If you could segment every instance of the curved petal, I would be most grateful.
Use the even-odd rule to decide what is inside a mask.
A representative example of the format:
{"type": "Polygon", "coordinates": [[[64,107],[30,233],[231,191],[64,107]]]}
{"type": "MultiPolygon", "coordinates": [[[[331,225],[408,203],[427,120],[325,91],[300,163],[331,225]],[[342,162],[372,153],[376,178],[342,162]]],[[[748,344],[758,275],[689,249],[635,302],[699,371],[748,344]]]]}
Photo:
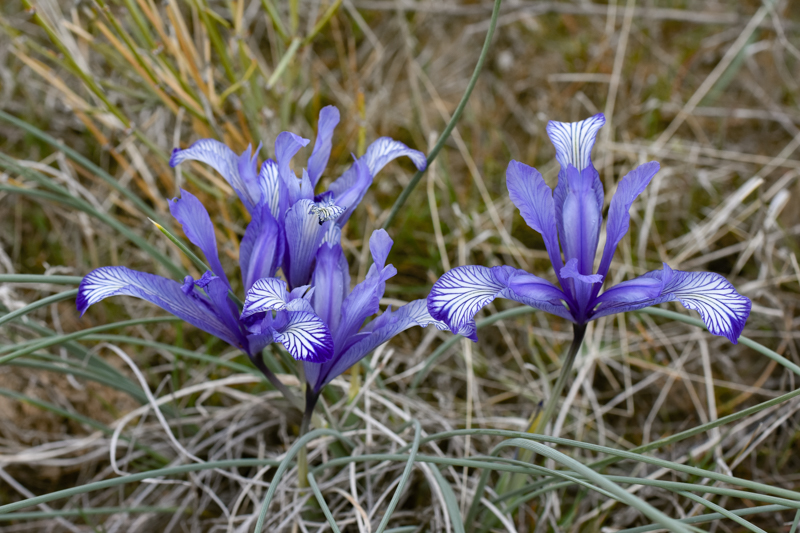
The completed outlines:
{"type": "Polygon", "coordinates": [[[220,262],[213,224],[205,207],[196,197],[187,191],[181,189],[181,198],[174,198],[168,202],[170,211],[174,218],[180,223],[187,238],[202,250],[213,272],[219,277],[230,287],[230,284],[220,262]]]}
{"type": "Polygon", "coordinates": [[[434,320],[428,312],[426,300],[422,299],[410,302],[392,313],[391,307],[367,326],[371,329],[369,334],[352,345],[342,354],[319,368],[310,382],[316,392],[376,348],[404,330],[414,326],[426,327],[430,324],[434,325],[440,330],[446,330],[447,326],[443,322],[434,320]]]}
{"type": "Polygon", "coordinates": [[[398,157],[405,156],[410,158],[418,170],[424,170],[427,165],[427,160],[425,155],[421,152],[417,150],[411,149],[401,142],[392,139],[388,137],[382,137],[371,143],[363,156],[372,177],[376,176],[379,171],[387,164],[398,157]]]}
{"type": "Polygon", "coordinates": [[[571,123],[566,123],[554,121],[549,121],[546,128],[547,133],[556,150],[556,159],[564,170],[570,165],[575,167],[580,171],[592,165],[591,160],[591,151],[594,145],[598,131],[605,123],[605,116],[601,113],[582,121],[571,123]]]}
{"type": "Polygon", "coordinates": [[[339,178],[332,183],[329,188],[329,192],[333,195],[336,204],[343,207],[347,210],[337,218],[336,225],[342,227],[352,214],[357,206],[363,198],[366,192],[372,183],[373,179],[368,167],[363,158],[355,161],[351,167],[339,178]]]}
{"type": "Polygon", "coordinates": [[[326,166],[330,156],[332,145],[332,136],[334,128],[339,124],[340,116],[338,109],[334,106],[330,105],[321,109],[318,122],[318,132],[312,154],[308,161],[308,172],[312,187],[315,187],[326,166]]]}
{"type": "Polygon", "coordinates": [[[329,360],[333,354],[333,342],[330,332],[321,319],[312,313],[302,311],[296,312],[280,311],[273,325],[273,337],[276,342],[280,342],[292,356],[297,360],[315,363],[323,363],[329,360]]]}
{"type": "Polygon", "coordinates": [[[561,276],[564,278],[571,278],[581,283],[590,285],[603,282],[603,276],[596,274],[585,275],[580,273],[578,269],[578,260],[575,258],[571,258],[561,270],[561,276]]]}
{"type": "Polygon", "coordinates": [[[275,142],[275,156],[278,167],[278,173],[281,179],[287,182],[289,178],[296,178],[296,176],[289,166],[292,158],[301,148],[306,146],[310,141],[290,132],[285,131],[278,135],[275,142]]]}
{"type": "Polygon", "coordinates": [[[331,222],[320,224],[318,216],[312,212],[313,202],[305,199],[296,203],[287,211],[285,219],[286,251],[284,258],[284,273],[288,280],[290,289],[309,283],[316,254],[331,222]]]}
{"type": "Polygon", "coordinates": [[[288,197],[279,177],[277,164],[273,159],[268,159],[262,165],[259,174],[258,181],[261,192],[260,203],[268,205],[272,216],[277,220],[281,220],[288,206],[288,197]]]}
{"type": "Polygon", "coordinates": [[[674,271],[665,264],[663,270],[649,272],[641,277],[659,280],[662,285],[659,296],[634,302],[626,302],[619,294],[614,302],[609,296],[604,303],[602,294],[598,300],[599,304],[591,319],[611,314],[639,309],[669,301],[679,301],[685,308],[696,310],[710,332],[715,335],[724,336],[735,344],[743,329],[751,308],[751,301],[737,292],[733,286],[722,276],[715,273],[674,271]]]}
{"type": "Polygon", "coordinates": [[[371,255],[378,270],[383,270],[390,251],[393,245],[393,241],[384,229],[380,229],[373,231],[370,237],[369,244],[371,255]]]}
{"type": "Polygon", "coordinates": [[[591,151],[594,145],[597,133],[605,122],[605,118],[601,113],[583,121],[572,123],[566,123],[550,121],[547,126],[547,132],[556,150],[556,157],[561,167],[558,176],[558,183],[553,192],[557,226],[562,245],[565,246],[566,233],[564,228],[565,216],[563,212],[564,205],[569,191],[567,169],[571,165],[581,172],[587,168],[591,168],[593,178],[591,188],[594,194],[598,212],[602,212],[604,197],[603,188],[598,175],[591,162],[591,151]]]}
{"type": "Polygon", "coordinates": [[[628,230],[630,217],[629,210],[634,201],[645,189],[661,166],[656,162],[648,162],[638,167],[627,174],[620,180],[615,193],[611,201],[607,217],[606,232],[606,241],[598,272],[602,276],[606,275],[617,246],[628,230]]]}
{"type": "Polygon", "coordinates": [[[83,315],[88,307],[108,297],[118,295],[127,295],[137,297],[150,302],[193,325],[235,346],[240,348],[239,332],[231,330],[218,315],[207,298],[195,292],[192,285],[186,293],[178,282],[155,275],[132,270],[125,267],[101,267],[87,274],[81,282],[76,302],[78,311],[83,315]]]}
{"type": "Polygon", "coordinates": [[[382,256],[377,253],[383,253],[382,244],[372,246],[376,231],[370,241],[371,247],[376,254],[372,256],[375,263],[370,268],[365,280],[358,284],[354,288],[341,304],[341,320],[338,328],[334,332],[334,339],[337,350],[343,350],[358,332],[366,318],[378,312],[380,299],[384,293],[386,280],[395,275],[397,271],[394,266],[388,265],[377,268],[382,256]]]}
{"type": "Polygon", "coordinates": [[[285,248],[285,241],[282,229],[272,215],[268,205],[264,204],[254,210],[252,221],[248,225],[240,245],[240,254],[239,258],[241,273],[245,291],[246,293],[258,279],[273,277],[282,262],[285,248]]]}
{"type": "Polygon", "coordinates": [[[560,281],[560,272],[563,266],[558,239],[552,190],[546,184],[540,173],[534,168],[519,162],[511,160],[506,172],[507,186],[510,198],[517,207],[528,226],[541,234],[543,238],[552,264],[560,281]]]}
{"type": "MultiPolygon", "coordinates": [[[[250,212],[256,206],[261,195],[255,183],[247,183],[240,172],[240,157],[224,144],[214,139],[201,139],[192,144],[188,149],[174,149],[169,163],[173,168],[185,160],[193,160],[205,163],[215,169],[232,187],[246,207],[250,212]]],[[[249,149],[241,156],[249,159],[249,149]]]]}
{"type": "Polygon", "coordinates": [[[285,310],[290,298],[290,295],[286,288],[286,283],[282,280],[275,278],[263,278],[256,281],[247,292],[241,316],[243,318],[261,312],[285,310]]]}
{"type": "Polygon", "coordinates": [[[502,272],[498,271],[495,275],[501,280],[507,275],[506,284],[508,288],[497,296],[512,300],[547,312],[574,322],[575,320],[572,315],[569,307],[574,305],[570,300],[569,296],[550,282],[527,272],[509,267],[502,267],[506,270],[502,272]]]}

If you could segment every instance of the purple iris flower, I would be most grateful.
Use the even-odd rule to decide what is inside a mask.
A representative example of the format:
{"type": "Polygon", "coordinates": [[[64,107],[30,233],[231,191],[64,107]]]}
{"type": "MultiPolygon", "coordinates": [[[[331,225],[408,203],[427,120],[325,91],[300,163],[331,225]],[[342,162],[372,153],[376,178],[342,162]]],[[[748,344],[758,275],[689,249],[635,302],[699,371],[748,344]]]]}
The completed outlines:
{"type": "Polygon", "coordinates": [[[306,285],[310,282],[316,255],[325,235],[333,226],[341,228],[363,197],[376,175],[387,163],[400,156],[408,156],[419,170],[426,167],[426,158],[424,154],[388,137],[379,138],[368,147],[364,156],[360,158],[340,177],[331,183],[327,191],[315,196],[314,190],[330,157],[333,131],[339,121],[339,112],[334,106],[327,106],[320,111],[318,126],[318,135],[307,166],[299,179],[290,166],[292,158],[302,148],[310,144],[308,140],[290,132],[283,132],[276,138],[274,150],[275,159],[268,159],[258,169],[255,156],[249,148],[239,156],[221,142],[211,139],[198,140],[185,150],[174,150],[170,163],[173,167],[187,160],[201,161],[216,169],[232,187],[250,213],[257,229],[252,232],[259,235],[264,231],[269,232],[270,238],[261,238],[265,245],[255,254],[259,257],[252,271],[243,269],[243,279],[246,292],[262,274],[259,267],[264,262],[282,267],[290,289],[306,285]]]}
{"type": "MultiPolygon", "coordinates": [[[[241,320],[238,307],[229,296],[230,283],[220,264],[213,224],[206,209],[198,199],[183,189],[181,198],[170,201],[170,211],[182,226],[188,239],[202,250],[211,268],[198,281],[187,275],[183,284],[163,277],[120,267],[101,267],[87,274],[81,282],[77,299],[77,307],[82,316],[89,306],[109,296],[126,295],[138,297],[155,304],[176,316],[242,350],[272,382],[274,376],[265,366],[260,356],[261,349],[271,342],[281,342],[293,357],[300,360],[321,362],[330,359],[331,353],[326,347],[331,338],[325,336],[324,324],[308,305],[296,304],[276,312],[275,316],[263,321],[263,327],[254,334],[248,328],[249,324],[241,320]],[[315,336],[315,343],[304,342],[310,336],[315,336]]],[[[265,260],[263,250],[270,244],[266,242],[273,233],[264,229],[255,217],[248,227],[241,247],[240,260],[243,277],[250,273],[268,281],[285,286],[285,282],[268,276],[274,276],[277,266],[272,255],[270,260],[265,260]]],[[[301,300],[307,286],[293,291],[293,295],[301,300]]]]}
{"type": "Polygon", "coordinates": [[[619,181],[607,215],[605,246],[596,272],[594,267],[600,232],[604,199],[603,186],[589,156],[597,134],[605,122],[604,116],[600,113],[579,123],[548,122],[547,132],[556,149],[556,157],[561,167],[557,185],[552,192],[536,169],[512,160],[506,172],[509,195],[528,225],[541,234],[560,286],[529,273],[507,266],[461,266],[446,272],[434,285],[428,297],[428,308],[433,318],[446,322],[453,331],[477,341],[474,316],[480,309],[498,297],[514,300],[565,318],[581,328],[589,321],[611,314],[635,310],[669,301],[679,301],[685,308],[697,310],[709,331],[737,343],[751,308],[751,300],[739,294],[725,278],[716,273],[673,271],[668,265],[600,292],[616,248],[629,228],[629,208],[659,169],[658,162],[649,162],[634,169],[619,181]]]}
{"type": "MultiPolygon", "coordinates": [[[[331,340],[327,347],[333,354],[326,362],[305,360],[304,367],[307,384],[307,395],[312,397],[311,410],[322,387],[367,355],[377,347],[402,331],[413,326],[425,327],[432,322],[438,329],[447,329],[447,325],[430,317],[425,299],[412,301],[394,311],[390,308],[364,326],[364,321],[379,311],[379,302],[384,293],[386,281],[397,273],[396,268],[385,263],[393,243],[385,230],[377,230],[372,233],[369,244],[373,262],[365,279],[350,290],[349,267],[340,244],[340,231],[333,227],[316,253],[316,265],[313,275],[310,302],[312,309],[322,320],[331,340]]],[[[272,280],[263,279],[257,281],[247,294],[242,314],[246,318],[289,308],[298,300],[291,300],[291,295],[272,280]]]]}

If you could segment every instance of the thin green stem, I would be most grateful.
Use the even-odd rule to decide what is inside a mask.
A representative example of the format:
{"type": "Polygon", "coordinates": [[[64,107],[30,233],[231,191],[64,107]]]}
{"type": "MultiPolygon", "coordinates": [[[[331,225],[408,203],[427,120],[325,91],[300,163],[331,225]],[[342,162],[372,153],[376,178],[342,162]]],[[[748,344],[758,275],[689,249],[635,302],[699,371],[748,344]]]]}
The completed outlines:
{"type": "Polygon", "coordinates": [[[291,60],[298,50],[302,43],[302,39],[298,38],[294,38],[289,47],[280,60],[275,70],[268,80],[266,86],[270,90],[280,78],[288,66],[291,60]]]}
{"type": "Polygon", "coordinates": [[[489,27],[479,58],[464,94],[449,122],[433,148],[428,155],[426,168],[415,173],[411,180],[398,197],[382,227],[386,229],[392,224],[399,211],[421,179],[425,171],[435,160],[460,118],[466,106],[477,81],[483,65],[488,54],[496,26],[502,0],[495,0],[489,27]]]}
{"type": "Polygon", "coordinates": [[[570,374],[576,358],[584,338],[586,329],[586,324],[575,324],[573,328],[573,340],[571,344],[566,358],[563,364],[560,372],[543,412],[540,416],[533,420],[528,430],[531,433],[543,433],[554,413],[567,379],[570,374]]]}
{"type": "MultiPolygon", "coordinates": [[[[302,437],[308,432],[315,407],[319,394],[314,392],[310,385],[306,385],[305,404],[305,408],[300,429],[300,437],[302,437]]],[[[309,471],[306,445],[303,445],[298,452],[298,484],[302,489],[307,487],[309,471]]]]}
{"type": "Polygon", "coordinates": [[[18,309],[0,317],[0,325],[27,314],[39,308],[68,299],[75,297],[78,293],[78,289],[73,289],[55,294],[32,303],[22,308],[18,309]]]}

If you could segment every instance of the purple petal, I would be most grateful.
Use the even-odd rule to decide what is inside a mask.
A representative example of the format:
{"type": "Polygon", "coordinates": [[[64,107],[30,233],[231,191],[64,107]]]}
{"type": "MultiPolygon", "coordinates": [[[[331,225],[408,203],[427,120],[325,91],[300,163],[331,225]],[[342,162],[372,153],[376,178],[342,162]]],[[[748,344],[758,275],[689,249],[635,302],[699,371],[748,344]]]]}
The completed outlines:
{"type": "Polygon", "coordinates": [[[581,274],[578,270],[578,260],[575,258],[571,258],[561,270],[561,276],[564,278],[572,278],[582,283],[591,285],[597,283],[601,283],[604,277],[598,274],[586,275],[581,274]]]}
{"type": "MultiPolygon", "coordinates": [[[[570,164],[580,171],[589,168],[594,169],[591,160],[591,151],[595,141],[597,133],[605,122],[605,118],[601,113],[583,121],[572,123],[565,123],[550,121],[547,126],[547,132],[556,149],[556,157],[561,167],[558,176],[558,183],[554,190],[554,202],[557,226],[562,245],[564,246],[566,233],[564,227],[565,215],[563,211],[569,188],[567,176],[567,170],[570,164]]],[[[602,212],[604,197],[602,184],[599,179],[599,175],[594,171],[593,189],[598,211],[602,212]]]]}
{"type": "Polygon", "coordinates": [[[488,267],[469,265],[454,268],[443,275],[434,285],[427,299],[430,316],[447,324],[453,332],[477,341],[474,317],[479,310],[498,297],[513,300],[572,320],[570,313],[561,302],[566,299],[565,295],[556,287],[547,281],[521,270],[506,266],[488,267]]]}
{"type": "Polygon", "coordinates": [[[552,264],[558,277],[563,266],[559,247],[552,190],[548,187],[540,173],[534,168],[516,161],[511,161],[506,171],[507,186],[511,200],[516,205],[527,224],[533,229],[541,234],[544,239],[546,248],[552,264]]]}
{"type": "MultiPolygon", "coordinates": [[[[242,176],[240,168],[247,168],[246,165],[240,167],[240,158],[232,150],[222,143],[213,139],[200,139],[184,150],[174,149],[169,164],[174,167],[186,160],[196,160],[207,164],[216,170],[232,187],[246,207],[250,212],[257,204],[261,194],[254,178],[251,182],[248,175],[242,176]]],[[[249,160],[250,147],[242,156],[249,160]]]]}
{"type": "Polygon", "coordinates": [[[375,264],[379,270],[382,270],[385,266],[388,255],[393,245],[393,241],[384,229],[374,230],[369,241],[369,245],[372,257],[375,264]]]}
{"type": "Polygon", "coordinates": [[[624,293],[613,298],[607,297],[608,301],[603,302],[604,295],[598,298],[599,306],[593,315],[592,319],[611,314],[639,309],[669,301],[679,301],[685,308],[696,310],[710,332],[715,335],[724,336],[736,344],[751,310],[751,303],[748,298],[739,294],[731,284],[722,276],[717,273],[673,271],[665,264],[663,270],[649,272],[641,277],[658,280],[663,285],[660,296],[635,302],[626,302],[624,293]]]}
{"type": "Polygon", "coordinates": [[[228,280],[220,262],[213,224],[207,211],[201,202],[193,195],[187,191],[181,189],[181,198],[173,198],[169,203],[169,209],[174,218],[180,223],[187,238],[202,250],[213,272],[219,277],[230,287],[228,280]]]}
{"type": "Polygon", "coordinates": [[[241,243],[239,262],[245,291],[249,290],[258,278],[273,278],[282,261],[285,248],[285,242],[282,229],[272,215],[269,206],[265,204],[254,211],[252,220],[248,225],[241,243]]]}
{"type": "Polygon", "coordinates": [[[334,244],[324,243],[317,252],[316,261],[312,282],[315,289],[312,300],[315,312],[332,331],[338,331],[341,316],[342,304],[350,289],[350,281],[349,268],[341,247],[338,243],[334,244]]]}
{"type": "Polygon", "coordinates": [[[382,344],[406,329],[415,326],[425,327],[432,324],[441,330],[446,330],[447,326],[443,322],[434,320],[428,312],[426,300],[422,299],[410,302],[393,313],[390,308],[367,326],[371,329],[369,334],[348,348],[344,353],[325,364],[314,374],[314,380],[310,382],[315,391],[319,391],[323,387],[382,344]]]}
{"type": "Polygon", "coordinates": [[[301,200],[292,206],[287,212],[285,219],[285,228],[287,252],[284,257],[284,273],[288,279],[291,288],[309,283],[315,257],[330,222],[321,225],[317,216],[311,212],[311,208],[314,204],[309,200],[301,200]]]}
{"type": "Polygon", "coordinates": [[[363,158],[355,161],[353,165],[339,178],[330,185],[329,192],[333,194],[336,204],[343,207],[347,210],[337,218],[336,225],[342,227],[352,214],[359,203],[372,183],[373,178],[363,158]]]}
{"type": "Polygon", "coordinates": [[[660,278],[641,276],[634,279],[622,282],[614,286],[603,292],[594,302],[595,307],[599,304],[603,306],[610,306],[623,304],[632,304],[656,298],[662,294],[664,284],[660,278]]]}
{"type": "Polygon", "coordinates": [[[579,122],[569,123],[550,121],[546,128],[547,133],[556,150],[556,157],[563,170],[572,165],[580,171],[592,165],[591,160],[591,151],[594,145],[598,131],[605,123],[605,116],[601,113],[579,122]]]}
{"type": "Polygon", "coordinates": [[[329,360],[333,354],[333,342],[330,332],[321,319],[312,313],[304,312],[287,312],[283,311],[278,314],[286,317],[276,317],[276,325],[273,330],[274,341],[282,343],[287,351],[297,360],[315,363],[323,363],[329,360]]]}
{"type": "Polygon", "coordinates": [[[342,311],[340,325],[334,333],[334,341],[338,351],[343,349],[358,331],[366,318],[378,312],[380,299],[384,293],[386,280],[396,274],[396,270],[392,265],[388,265],[379,270],[376,265],[372,265],[366,279],[354,287],[353,291],[346,297],[341,306],[342,311]]]}
{"type": "Polygon", "coordinates": [[[277,137],[275,143],[275,155],[278,167],[279,176],[284,180],[288,180],[289,177],[296,178],[296,176],[290,168],[290,164],[291,160],[294,156],[301,148],[306,146],[310,141],[290,132],[282,132],[277,137]]]}
{"type": "Polygon", "coordinates": [[[375,141],[368,147],[366,152],[363,157],[369,169],[371,176],[374,177],[385,165],[398,157],[404,156],[408,156],[412,161],[418,170],[425,170],[427,163],[426,157],[422,152],[408,148],[405,144],[387,137],[381,137],[375,141]]]}
{"type": "Polygon", "coordinates": [[[286,283],[282,280],[275,278],[263,278],[256,281],[247,292],[241,316],[243,318],[258,313],[272,311],[285,310],[290,297],[289,293],[286,288],[286,283]]]}
{"type": "MultiPolygon", "coordinates": [[[[574,167],[570,165],[565,172],[568,189],[563,206],[563,230],[562,243],[565,259],[568,263],[575,259],[577,274],[588,276],[593,273],[594,262],[602,219],[602,205],[596,202],[595,187],[600,183],[596,172],[591,165],[580,172],[574,167]]],[[[574,284],[574,296],[579,309],[585,309],[591,295],[592,287],[583,283],[574,284]]]]}
{"type": "Polygon", "coordinates": [[[241,347],[238,330],[233,332],[214,310],[208,298],[191,290],[186,294],[179,283],[159,276],[132,270],[125,267],[102,267],[92,271],[84,277],[80,284],[76,304],[82,316],[88,307],[108,297],[118,295],[127,295],[137,297],[150,302],[193,325],[237,347],[241,347]]]}
{"type": "Polygon", "coordinates": [[[629,210],[634,201],[645,189],[661,166],[656,162],[648,162],[638,167],[630,172],[620,180],[616,192],[611,201],[608,214],[606,228],[606,241],[598,272],[602,277],[606,275],[617,246],[628,230],[630,217],[629,210]]]}
{"type": "Polygon", "coordinates": [[[308,161],[308,172],[312,186],[315,187],[325,168],[329,159],[333,142],[331,142],[333,131],[339,122],[340,118],[339,112],[337,108],[333,106],[326,106],[320,111],[318,123],[318,132],[312,154],[308,161]]]}

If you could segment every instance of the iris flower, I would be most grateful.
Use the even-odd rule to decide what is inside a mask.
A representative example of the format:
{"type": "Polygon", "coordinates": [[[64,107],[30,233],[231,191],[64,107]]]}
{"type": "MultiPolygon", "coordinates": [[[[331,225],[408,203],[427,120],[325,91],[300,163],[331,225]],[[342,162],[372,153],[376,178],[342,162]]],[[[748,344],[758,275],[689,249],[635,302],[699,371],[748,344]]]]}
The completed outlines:
{"type": "Polygon", "coordinates": [[[249,148],[239,156],[221,142],[211,139],[199,140],[186,149],[174,151],[169,164],[175,166],[186,160],[194,160],[206,163],[219,172],[235,191],[251,215],[252,236],[245,235],[241,248],[254,251],[258,258],[249,270],[241,269],[246,292],[263,273],[262,264],[275,268],[282,266],[290,290],[310,283],[315,255],[326,233],[333,225],[341,229],[363,197],[376,175],[387,163],[400,156],[408,156],[419,170],[426,167],[426,158],[424,154],[388,137],[379,138],[368,147],[358,166],[354,164],[340,177],[331,183],[328,190],[315,196],[314,190],[330,157],[333,131],[339,121],[339,112],[334,106],[327,106],[320,111],[318,126],[318,135],[306,168],[299,179],[290,165],[295,154],[310,141],[290,132],[283,132],[277,136],[274,147],[275,159],[267,159],[258,169],[255,156],[249,148]]]}
{"type": "MultiPolygon", "coordinates": [[[[321,361],[329,359],[331,353],[326,347],[329,341],[324,325],[310,308],[296,305],[278,312],[258,335],[253,335],[241,320],[238,307],[229,295],[230,283],[220,264],[213,225],[207,211],[200,201],[184,189],[181,198],[172,200],[169,205],[171,213],[182,225],[184,232],[191,242],[201,248],[212,270],[205,272],[198,281],[187,275],[182,284],[173,280],[121,266],[111,266],[95,269],[84,277],[80,284],[76,305],[82,316],[89,306],[111,296],[120,295],[134,296],[149,301],[185,321],[243,351],[263,374],[288,397],[292,397],[273,373],[265,366],[260,351],[271,342],[281,342],[295,359],[321,361]],[[317,342],[311,344],[299,341],[313,335],[317,342]]],[[[241,257],[242,271],[274,272],[274,268],[260,263],[257,267],[250,264],[259,260],[255,255],[246,253],[243,240],[241,257]]],[[[266,278],[285,285],[284,281],[273,278],[266,278]]],[[[301,297],[303,290],[297,289],[295,296],[301,297]]]]}
{"type": "Polygon", "coordinates": [[[716,273],[673,271],[668,265],[601,291],[617,246],[629,228],[629,208],[660,168],[658,162],[650,162],[637,167],[622,178],[611,201],[607,216],[605,245],[596,271],[594,267],[601,227],[604,193],[601,182],[589,156],[597,134],[605,121],[602,113],[580,122],[574,123],[548,122],[547,132],[556,150],[556,157],[561,167],[557,185],[552,192],[537,169],[516,161],[510,163],[506,173],[509,195],[527,224],[542,236],[560,287],[538,276],[507,266],[461,266],[447,272],[435,283],[428,297],[428,305],[431,316],[448,324],[452,331],[477,340],[474,316],[480,309],[498,297],[514,300],[572,321],[581,338],[587,322],[616,313],[635,310],[669,301],[679,301],[685,308],[697,310],[711,334],[724,336],[736,344],[751,309],[751,300],[739,294],[725,278],[716,273]]]}
{"type": "MultiPolygon", "coordinates": [[[[384,293],[386,281],[397,273],[395,266],[385,264],[393,243],[385,230],[376,230],[371,235],[369,245],[373,262],[365,279],[350,290],[349,267],[340,244],[340,230],[333,228],[317,252],[311,288],[310,307],[323,322],[330,341],[326,341],[326,348],[333,354],[328,361],[305,360],[307,416],[309,416],[323,387],[380,345],[404,330],[414,326],[425,327],[432,322],[438,329],[446,329],[447,325],[433,319],[428,312],[425,299],[416,300],[406,304],[394,311],[390,308],[364,326],[364,321],[379,311],[379,302],[384,293]]],[[[269,320],[270,312],[294,308],[297,302],[283,286],[271,279],[263,279],[256,282],[247,294],[242,314],[244,320],[262,316],[269,320]]],[[[255,330],[260,322],[255,321],[255,330]]],[[[310,337],[307,342],[314,342],[310,337]]]]}
{"type": "Polygon", "coordinates": [[[185,160],[199,160],[215,168],[234,189],[252,217],[240,245],[239,261],[243,285],[246,292],[258,281],[282,287],[287,294],[285,307],[260,318],[256,327],[252,318],[241,317],[235,300],[231,298],[231,285],[220,263],[213,224],[206,209],[197,198],[183,189],[180,198],[169,202],[170,211],[182,226],[186,237],[203,251],[210,269],[198,281],[187,275],[183,283],[123,267],[103,267],[90,272],[81,282],[76,304],[82,316],[91,304],[110,296],[129,295],[144,299],[243,351],[268,379],[286,395],[291,396],[264,363],[260,354],[262,348],[272,342],[281,342],[295,359],[318,363],[328,361],[333,355],[333,342],[327,326],[315,313],[310,303],[313,292],[308,289],[316,256],[325,235],[337,233],[362,198],[377,172],[396,157],[407,155],[418,168],[425,168],[426,158],[423,154],[387,137],[380,138],[369,146],[364,156],[358,160],[322,194],[315,197],[313,191],[329,159],[333,130],[339,121],[338,109],[329,106],[321,110],[318,135],[306,168],[299,179],[290,167],[291,158],[310,141],[289,132],[280,133],[275,142],[275,160],[267,160],[257,169],[255,157],[250,148],[238,156],[222,143],[209,139],[199,140],[186,150],[174,150],[171,161],[174,166],[185,160]],[[274,277],[281,267],[288,283],[274,277]]]}

